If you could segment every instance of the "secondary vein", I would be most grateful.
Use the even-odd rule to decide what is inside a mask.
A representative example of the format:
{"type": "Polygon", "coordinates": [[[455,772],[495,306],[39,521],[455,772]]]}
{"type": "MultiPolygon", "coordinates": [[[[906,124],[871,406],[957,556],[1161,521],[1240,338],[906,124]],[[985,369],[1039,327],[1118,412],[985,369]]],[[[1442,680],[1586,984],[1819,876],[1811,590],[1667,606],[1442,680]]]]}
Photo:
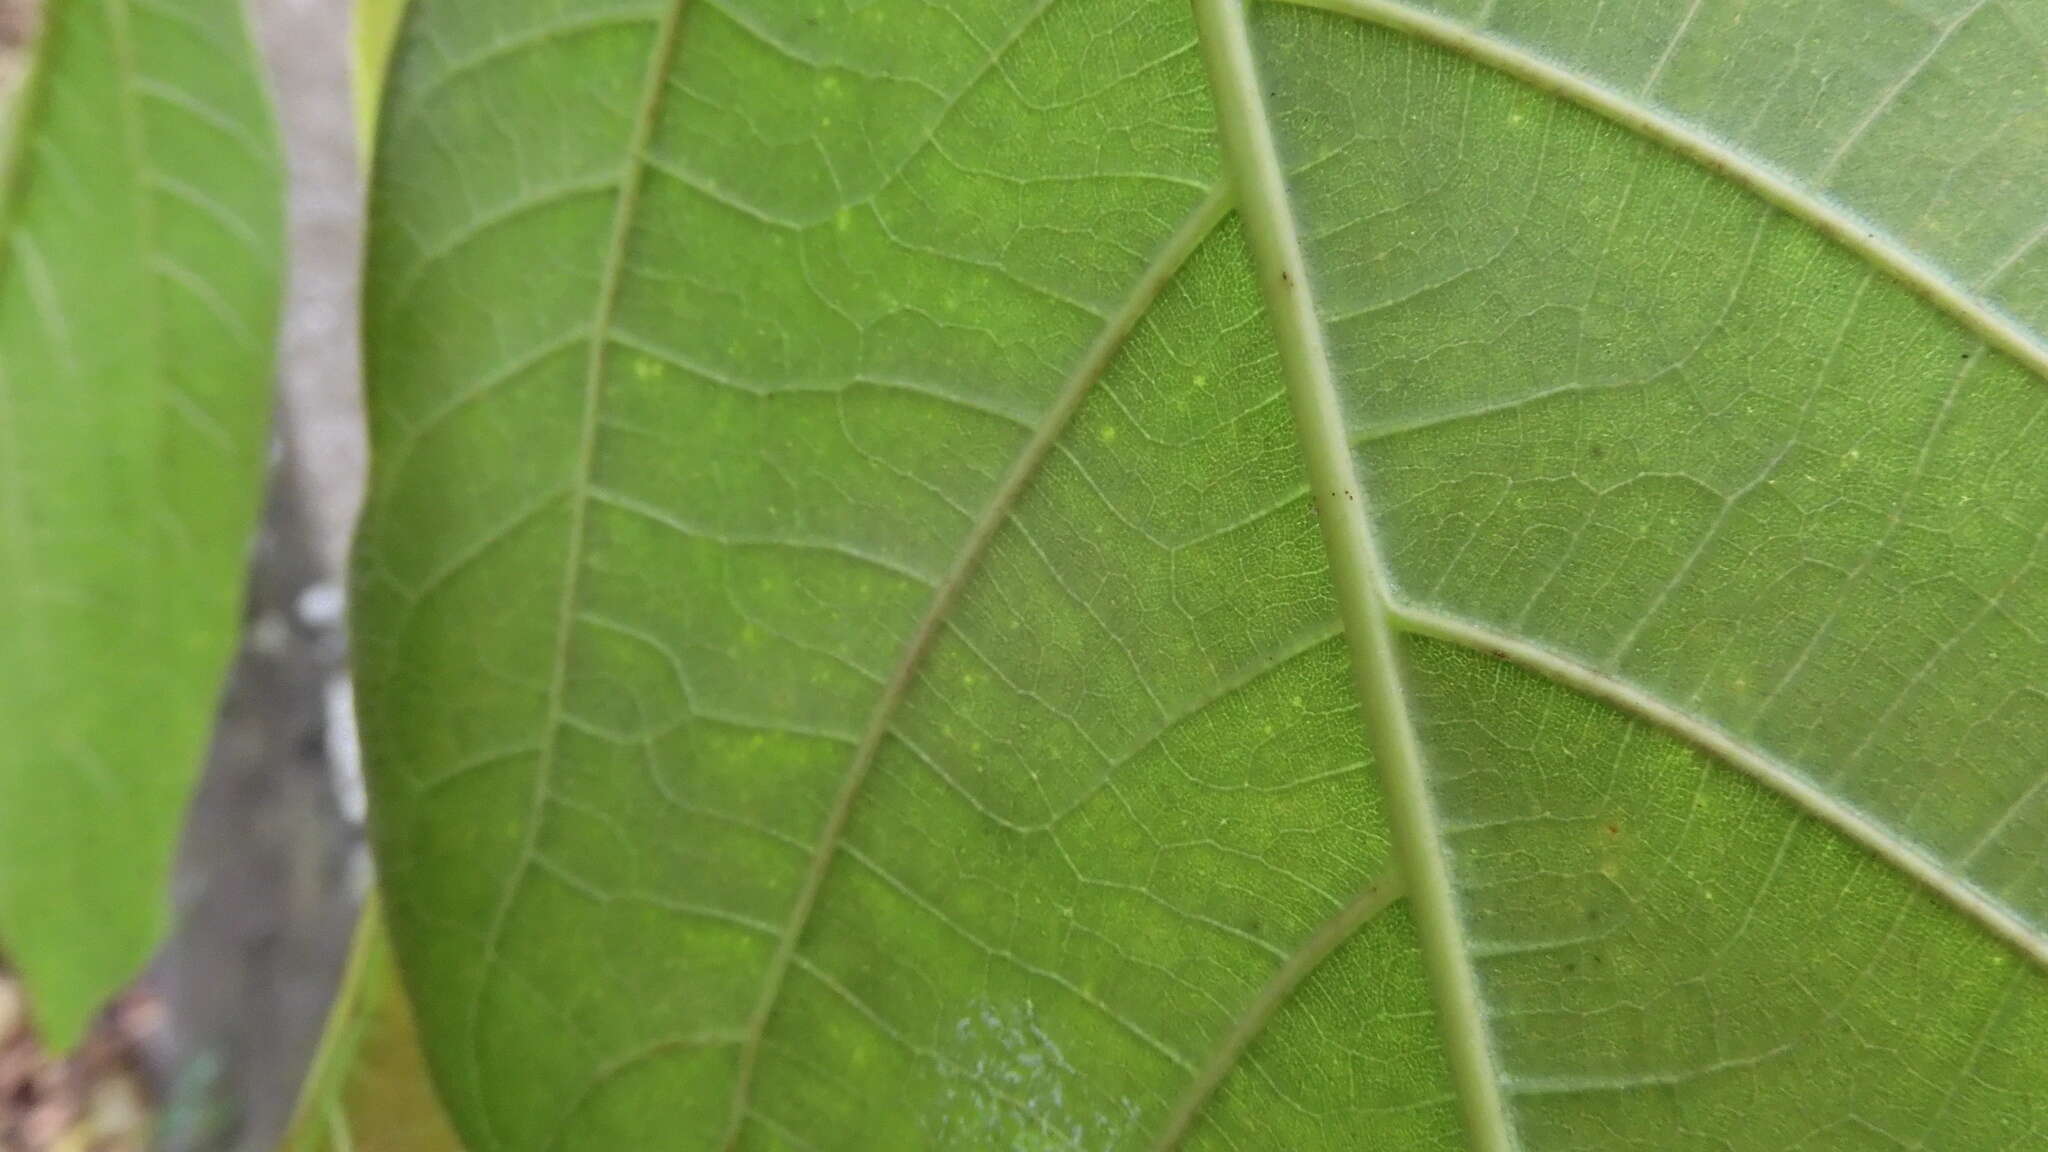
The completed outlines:
{"type": "Polygon", "coordinates": [[[1866,260],[2048,383],[2048,344],[1938,268],[1910,253],[1899,241],[1783,173],[1694,126],[1580,76],[1512,44],[1465,25],[1393,0],[1278,0],[1283,3],[1335,13],[1403,33],[1457,54],[1591,111],[1726,178],[1866,260]]]}
{"type": "MultiPolygon", "coordinates": [[[[469,1013],[471,1058],[480,1064],[479,1042],[476,1035],[489,966],[495,964],[504,929],[521,881],[536,852],[565,709],[569,650],[575,626],[586,542],[586,530],[604,391],[609,335],[648,162],[647,153],[677,49],[682,18],[690,0],[671,0],[655,33],[634,121],[630,127],[609,237],[601,268],[585,367],[583,397],[573,475],[563,573],[538,762],[517,863],[494,913],[484,944],[485,975],[480,975],[469,1013]]],[[[487,1108],[475,1112],[493,1144],[487,1108]]]]}
{"type": "Polygon", "coordinates": [[[1180,1101],[1154,1146],[1155,1152],[1175,1152],[1193,1128],[1194,1121],[1246,1051],[1300,984],[1346,941],[1404,894],[1398,873],[1389,872],[1367,883],[1336,913],[1323,923],[1281,964],[1202,1067],[1180,1101]]]}
{"type": "Polygon", "coordinates": [[[797,947],[834,859],[854,804],[923,659],[1011,509],[1039,471],[1075,412],[1172,277],[1231,209],[1230,189],[1220,186],[1210,192],[1167,241],[1070,374],[1060,392],[980,515],[904,648],[875,705],[820,833],[819,841],[773,956],[741,1050],[723,1146],[729,1150],[735,1146],[749,1111],[753,1080],[762,1042],[797,947]]]}
{"type": "Polygon", "coordinates": [[[1337,591],[1358,692],[1417,929],[1468,1136],[1476,1152],[1512,1152],[1516,1144],[1488,1037],[1408,703],[1388,607],[1387,588],[1355,469],[1299,237],[1253,54],[1242,0],[1192,0],[1226,152],[1271,320],[1337,591]]]}
{"type": "Polygon", "coordinates": [[[2044,969],[2048,969],[2048,938],[2002,902],[1850,804],[1827,793],[1800,772],[1710,722],[1678,710],[1640,688],[1562,654],[1451,615],[1405,605],[1394,610],[1395,623],[1405,630],[1496,656],[1617,707],[1672,734],[1761,783],[1887,863],[2044,969]]]}

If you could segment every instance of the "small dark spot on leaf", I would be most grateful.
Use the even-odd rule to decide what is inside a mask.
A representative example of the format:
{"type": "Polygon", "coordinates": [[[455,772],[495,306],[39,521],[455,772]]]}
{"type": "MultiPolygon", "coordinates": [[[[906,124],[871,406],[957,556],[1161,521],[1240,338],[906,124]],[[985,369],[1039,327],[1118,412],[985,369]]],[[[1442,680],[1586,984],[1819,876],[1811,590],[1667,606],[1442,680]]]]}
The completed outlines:
{"type": "Polygon", "coordinates": [[[1604,445],[1596,443],[1589,447],[1588,453],[1591,458],[1596,460],[1604,458],[1607,450],[1604,445]]]}

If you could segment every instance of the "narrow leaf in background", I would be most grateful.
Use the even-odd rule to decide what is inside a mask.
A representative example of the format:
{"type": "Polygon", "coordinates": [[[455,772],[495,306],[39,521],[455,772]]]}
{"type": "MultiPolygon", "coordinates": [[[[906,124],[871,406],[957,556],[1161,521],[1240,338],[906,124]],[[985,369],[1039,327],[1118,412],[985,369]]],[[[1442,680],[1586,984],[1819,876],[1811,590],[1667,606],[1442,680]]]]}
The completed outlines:
{"type": "Polygon", "coordinates": [[[1665,3],[1156,0],[415,2],[395,49],[373,180],[365,333],[376,464],[355,574],[360,701],[388,918],[433,1073],[465,1142],[481,1152],[942,1148],[1474,1150],[2026,1148],[2048,1143],[2048,68],[2048,6],[2034,0],[1933,0],[1906,12],[1857,0],[1675,0],[1665,3]]]}
{"type": "Polygon", "coordinates": [[[266,100],[236,0],[65,0],[48,6],[30,74],[14,104],[0,221],[0,661],[0,945],[26,978],[44,1039],[68,1047],[105,997],[140,969],[166,921],[168,867],[189,791],[202,764],[216,697],[238,633],[240,590],[263,474],[281,263],[281,164],[266,100]]]}
{"type": "Polygon", "coordinates": [[[337,1002],[283,1145],[284,1152],[462,1152],[437,1099],[419,1050],[415,1024],[393,962],[381,914],[374,897],[364,908],[337,1002]]]}
{"type": "Polygon", "coordinates": [[[362,128],[365,142],[374,138],[377,108],[381,97],[382,81],[405,8],[406,0],[358,0],[351,7],[351,31],[350,60],[356,103],[357,122],[362,128]]]}

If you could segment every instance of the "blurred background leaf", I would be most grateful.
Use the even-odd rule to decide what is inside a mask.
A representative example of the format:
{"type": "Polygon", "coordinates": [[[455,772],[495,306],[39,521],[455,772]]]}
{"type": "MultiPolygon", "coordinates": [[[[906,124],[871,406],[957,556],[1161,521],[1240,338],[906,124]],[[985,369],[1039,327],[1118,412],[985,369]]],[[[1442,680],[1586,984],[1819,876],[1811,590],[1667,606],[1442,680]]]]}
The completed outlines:
{"type": "Polygon", "coordinates": [[[244,570],[263,478],[281,284],[283,169],[268,102],[238,0],[67,0],[46,10],[28,75],[14,101],[0,206],[0,658],[9,670],[0,688],[0,943],[23,976],[44,1042],[68,1049],[109,994],[137,972],[164,931],[171,857],[237,636],[244,570]]]}
{"type": "Polygon", "coordinates": [[[343,987],[284,1145],[287,1152],[460,1152],[461,1145],[446,1120],[420,1056],[413,1018],[393,963],[382,921],[374,900],[367,905],[359,925],[343,987]]]}

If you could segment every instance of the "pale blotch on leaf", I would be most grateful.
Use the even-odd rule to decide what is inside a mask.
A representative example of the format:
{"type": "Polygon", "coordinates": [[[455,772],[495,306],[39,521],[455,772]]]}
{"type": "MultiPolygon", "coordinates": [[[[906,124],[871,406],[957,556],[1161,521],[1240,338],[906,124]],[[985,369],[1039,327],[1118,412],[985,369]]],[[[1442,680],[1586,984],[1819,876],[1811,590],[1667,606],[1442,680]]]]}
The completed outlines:
{"type": "Polygon", "coordinates": [[[1009,1008],[978,1000],[951,1028],[938,1063],[942,1084],[928,1123],[936,1147],[1005,1148],[1022,1152],[1118,1147],[1140,1116],[1137,1103],[1124,1097],[1109,1103],[1093,1099],[1087,1081],[1078,1074],[1054,1036],[1041,1024],[1029,999],[1009,1008]]]}

